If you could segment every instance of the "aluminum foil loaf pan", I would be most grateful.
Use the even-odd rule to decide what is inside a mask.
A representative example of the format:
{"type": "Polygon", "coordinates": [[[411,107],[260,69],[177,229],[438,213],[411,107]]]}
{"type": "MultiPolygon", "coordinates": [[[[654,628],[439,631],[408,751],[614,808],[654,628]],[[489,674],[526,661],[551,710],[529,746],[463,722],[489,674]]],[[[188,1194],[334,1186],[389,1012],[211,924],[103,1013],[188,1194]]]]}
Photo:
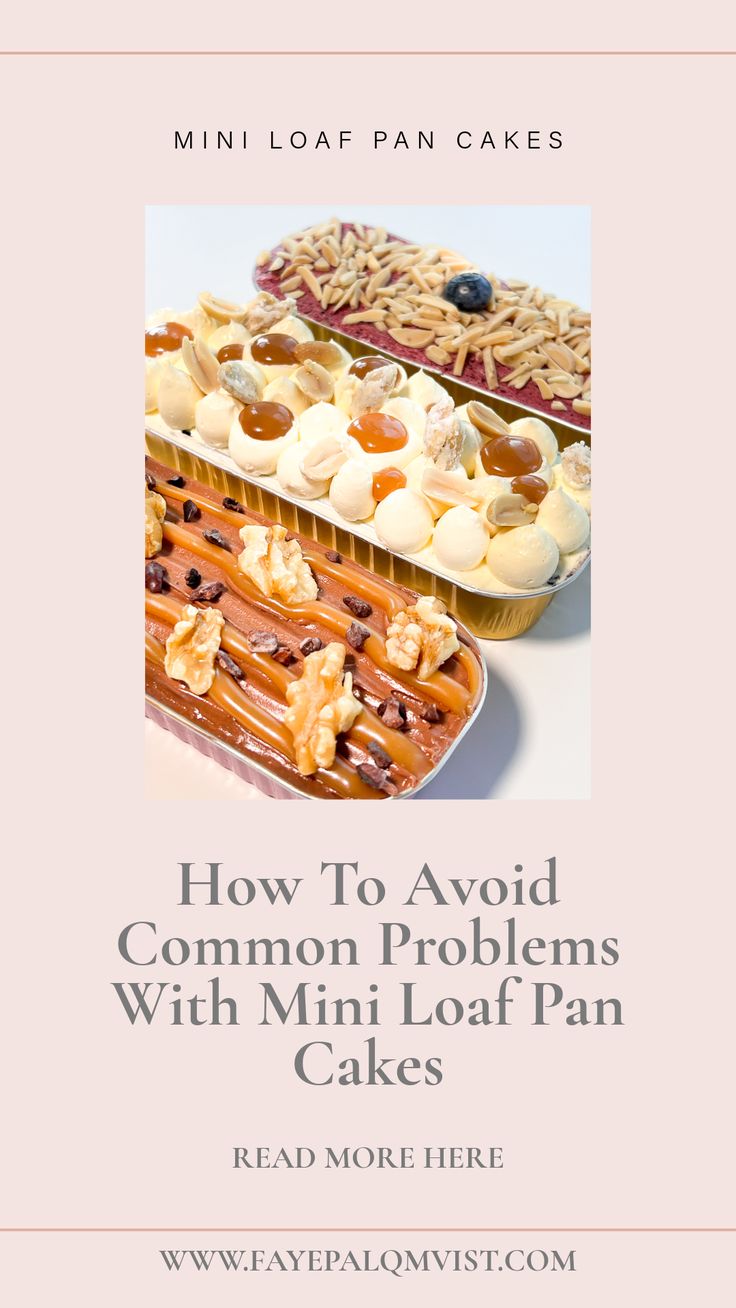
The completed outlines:
{"type": "Polygon", "coordinates": [[[149,454],[205,481],[224,494],[233,495],[258,513],[337,551],[380,576],[422,594],[434,594],[445,602],[449,611],[475,636],[496,641],[522,635],[536,623],[557,593],[577,580],[589,563],[589,555],[567,576],[536,591],[501,593],[477,589],[408,556],[386,550],[376,542],[372,526],[358,523],[347,526],[326,500],[302,502],[286,493],[273,475],[258,478],[241,471],[227,452],[213,449],[190,435],[167,430],[166,435],[146,426],[146,446],[149,454]]]}
{"type": "MultiPolygon", "coordinates": [[[[191,448],[182,448],[182,441],[146,432],[146,448],[148,455],[186,478],[195,479],[222,497],[229,496],[266,518],[302,535],[354,558],[349,549],[343,549],[341,537],[325,537],[314,528],[325,525],[301,505],[289,505],[281,498],[265,491],[263,487],[214,464],[191,448]]],[[[205,720],[193,721],[171,705],[162,703],[152,692],[146,695],[146,716],[156,723],[272,798],[319,798],[298,782],[279,775],[263,760],[249,756],[228,741],[218,739],[205,720]]],[[[460,631],[461,640],[473,656],[478,678],[475,701],[466,719],[442,756],[412,788],[399,793],[386,795],[386,799],[411,798],[432,781],[458,747],[479,716],[486,696],[488,675],[485,662],[478,646],[466,631],[460,631]]],[[[375,569],[384,579],[394,580],[387,572],[375,569]]]]}

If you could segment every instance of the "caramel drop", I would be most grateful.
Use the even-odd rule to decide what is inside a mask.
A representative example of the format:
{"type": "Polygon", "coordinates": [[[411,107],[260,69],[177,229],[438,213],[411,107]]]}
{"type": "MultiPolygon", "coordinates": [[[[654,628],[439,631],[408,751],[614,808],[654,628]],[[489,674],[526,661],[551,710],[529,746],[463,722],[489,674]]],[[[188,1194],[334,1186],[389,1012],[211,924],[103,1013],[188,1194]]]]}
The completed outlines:
{"type": "Polygon", "coordinates": [[[395,490],[404,488],[407,484],[407,479],[403,472],[396,468],[388,467],[380,470],[373,478],[372,494],[374,499],[379,503],[395,490]]]}
{"type": "Polygon", "coordinates": [[[234,342],[224,345],[217,353],[217,359],[220,364],[231,361],[242,361],[244,345],[243,342],[234,342]]]}
{"type": "Polygon", "coordinates": [[[367,413],[354,420],[348,427],[348,434],[355,438],[366,454],[383,453],[402,449],[407,444],[408,438],[407,428],[395,417],[380,413],[367,413]]]}
{"type": "Polygon", "coordinates": [[[267,366],[286,366],[295,365],[298,361],[296,354],[297,341],[290,336],[279,333],[271,333],[258,336],[251,344],[251,357],[255,363],[267,366]]]}
{"type": "Polygon", "coordinates": [[[549,491],[549,487],[543,478],[529,474],[516,476],[512,481],[511,486],[512,492],[523,495],[526,500],[536,504],[540,504],[549,491]]]}
{"type": "Polygon", "coordinates": [[[512,435],[498,435],[490,438],[480,451],[480,459],[486,474],[512,478],[536,472],[542,465],[543,461],[540,451],[534,442],[526,438],[512,435]]]}
{"type": "Polygon", "coordinates": [[[253,439],[261,441],[275,440],[286,435],[293,425],[294,417],[291,411],[284,405],[271,402],[262,401],[245,405],[239,415],[239,423],[244,433],[253,439]]]}
{"type": "Polygon", "coordinates": [[[175,352],[180,349],[184,338],[193,339],[193,334],[190,329],[176,322],[165,322],[149,328],[145,332],[145,357],[157,357],[165,353],[175,352]]]}

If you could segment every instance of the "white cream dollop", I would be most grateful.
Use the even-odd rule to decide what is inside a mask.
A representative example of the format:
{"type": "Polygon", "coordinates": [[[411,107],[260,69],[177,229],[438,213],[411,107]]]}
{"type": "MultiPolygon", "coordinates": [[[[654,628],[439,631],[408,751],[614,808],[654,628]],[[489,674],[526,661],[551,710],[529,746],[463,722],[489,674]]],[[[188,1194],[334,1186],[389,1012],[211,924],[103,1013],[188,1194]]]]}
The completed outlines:
{"type": "Polygon", "coordinates": [[[257,476],[269,475],[275,472],[281,453],[298,440],[298,431],[295,421],[284,435],[270,440],[257,440],[247,434],[242,428],[239,413],[233,421],[230,431],[228,446],[230,455],[242,470],[257,476]]]}
{"type": "Polygon", "coordinates": [[[478,566],[484,558],[488,545],[488,531],[480,515],[466,506],[460,505],[449,509],[439,520],[435,528],[433,539],[434,552],[440,565],[453,571],[468,571],[478,566]]]}
{"type": "Polygon", "coordinates": [[[434,523],[433,516],[425,497],[407,487],[394,491],[378,504],[373,521],[379,539],[388,549],[403,553],[413,553],[423,548],[428,542],[432,534],[434,523]]]}
{"type": "Polygon", "coordinates": [[[509,425],[509,431],[514,435],[530,440],[536,445],[548,465],[553,464],[558,454],[558,445],[555,435],[547,423],[536,417],[528,416],[516,420],[509,425]]]}
{"type": "Polygon", "coordinates": [[[288,336],[299,343],[314,340],[314,335],[307,323],[292,315],[288,315],[269,328],[267,334],[276,334],[288,336]]]}
{"type": "MultiPolygon", "coordinates": [[[[375,473],[385,468],[403,469],[421,454],[426,416],[423,410],[411,401],[401,396],[386,402],[380,412],[399,421],[406,430],[406,442],[402,447],[382,452],[366,452],[356,439],[356,455],[375,473]]],[[[364,418],[370,418],[371,414],[365,414],[364,418]]]]}
{"type": "Polygon", "coordinates": [[[304,451],[299,442],[295,442],[287,447],[281,454],[277,462],[276,475],[281,485],[286,492],[302,499],[315,499],[325,494],[329,485],[327,481],[319,482],[308,479],[303,473],[301,462],[304,451]]]}
{"type": "Polygon", "coordinates": [[[590,532],[590,522],[586,509],[561,488],[557,488],[549,491],[541,503],[536,518],[536,525],[545,530],[553,537],[561,553],[571,553],[581,548],[587,540],[590,532]]]}
{"type": "Polygon", "coordinates": [[[473,481],[474,488],[481,496],[481,503],[484,509],[488,509],[495,499],[501,494],[509,493],[511,489],[511,480],[493,475],[487,475],[484,470],[482,475],[476,475],[473,481]]]}
{"type": "Polygon", "coordinates": [[[330,502],[337,513],[346,520],[353,522],[364,521],[372,516],[376,507],[376,502],[373,496],[373,479],[371,471],[365,464],[356,459],[350,459],[341,467],[333,478],[329,490],[330,502]]]}
{"type": "Polygon", "coordinates": [[[158,394],[161,375],[167,360],[161,356],[152,358],[146,358],[145,363],[145,413],[153,413],[158,407],[158,394]]]}
{"type": "Polygon", "coordinates": [[[556,542],[548,532],[533,524],[500,532],[490,540],[486,556],[489,569],[504,584],[519,590],[532,590],[543,586],[554,573],[559,561],[559,551],[556,542]]]}
{"type": "Polygon", "coordinates": [[[197,404],[195,410],[195,426],[200,439],[209,446],[223,450],[228,448],[230,430],[240,408],[233,398],[224,391],[218,390],[203,397],[197,404]]]}
{"type": "Polygon", "coordinates": [[[334,436],[339,439],[345,435],[348,425],[348,417],[331,403],[320,401],[305,410],[298,418],[298,425],[300,441],[310,444],[325,436],[334,436]]]}
{"type": "Polygon", "coordinates": [[[215,354],[224,347],[230,345],[245,345],[250,339],[249,334],[243,324],[234,322],[219,325],[209,337],[207,342],[211,351],[215,354]]]}
{"type": "Polygon", "coordinates": [[[267,383],[263,391],[262,397],[264,401],[283,404],[298,418],[311,405],[308,398],[291,377],[283,375],[267,383]]]}
{"type": "Polygon", "coordinates": [[[187,371],[168,364],[161,371],[158,389],[158,408],[163,421],[174,430],[190,430],[194,428],[196,405],[204,396],[187,371]]]}
{"type": "MultiPolygon", "coordinates": [[[[421,454],[404,468],[408,488],[420,494],[424,494],[422,490],[422,485],[425,469],[434,466],[433,462],[427,455],[421,454]]],[[[427,501],[434,518],[437,519],[445,510],[447,506],[439,501],[425,495],[424,497],[427,501]]]]}
{"type": "Polygon", "coordinates": [[[420,370],[409,379],[406,389],[409,399],[418,404],[425,412],[436,403],[446,397],[448,393],[432,376],[420,370]]]}

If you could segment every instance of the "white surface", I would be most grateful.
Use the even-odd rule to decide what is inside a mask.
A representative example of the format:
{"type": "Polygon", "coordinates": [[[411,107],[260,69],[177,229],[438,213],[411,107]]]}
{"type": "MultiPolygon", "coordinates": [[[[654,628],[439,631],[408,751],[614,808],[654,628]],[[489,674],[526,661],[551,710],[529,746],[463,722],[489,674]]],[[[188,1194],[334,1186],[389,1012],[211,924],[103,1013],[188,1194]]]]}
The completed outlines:
{"type": "MultiPolygon", "coordinates": [[[[146,312],[166,306],[189,308],[203,288],[229,298],[247,298],[252,290],[251,272],[257,253],[287,233],[333,214],[383,225],[405,237],[453,246],[492,272],[530,280],[589,307],[590,301],[590,210],[582,206],[411,207],[366,205],[359,211],[336,202],[322,206],[156,206],[147,208],[146,312]]],[[[489,669],[489,695],[480,719],[434,782],[422,792],[421,798],[587,799],[590,792],[590,569],[552,601],[538,625],[514,641],[482,642],[489,669]]],[[[146,725],[146,786],[149,797],[159,799],[212,800],[261,798],[257,791],[148,721],[146,725]]]]}

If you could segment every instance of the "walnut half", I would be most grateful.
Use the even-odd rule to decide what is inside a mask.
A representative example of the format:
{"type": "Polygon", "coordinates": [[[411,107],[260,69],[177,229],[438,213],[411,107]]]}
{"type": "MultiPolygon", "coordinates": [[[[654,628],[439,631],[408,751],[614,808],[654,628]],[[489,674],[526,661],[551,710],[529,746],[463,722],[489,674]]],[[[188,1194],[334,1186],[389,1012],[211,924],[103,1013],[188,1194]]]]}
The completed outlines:
{"type": "Polygon", "coordinates": [[[432,597],[423,597],[413,606],[397,614],[387,630],[386,651],[388,661],[401,670],[410,671],[417,670],[418,678],[426,680],[455,652],[460,648],[456,625],[447,615],[443,603],[432,597]]]}
{"type": "Polygon", "coordinates": [[[162,526],[166,512],[166,502],[164,497],[146,487],[145,502],[145,558],[152,558],[160,551],[163,541],[163,530],[162,526]]]}
{"type": "Polygon", "coordinates": [[[298,770],[303,775],[311,775],[319,768],[330,768],[335,761],[337,735],[351,727],[361,710],[361,705],[352,692],[352,673],[344,673],[345,647],[337,642],[331,642],[325,647],[308,655],[305,659],[301,677],[289,684],[286,691],[288,706],[283,722],[293,736],[298,770]]]}
{"type": "Polygon", "coordinates": [[[288,604],[295,604],[315,599],[319,588],[308,563],[304,560],[299,542],[295,539],[287,540],[287,531],[282,525],[267,526],[248,526],[241,529],[240,534],[245,548],[238,558],[238,568],[252,580],[262,594],[268,597],[276,595],[288,604]]]}
{"type": "Polygon", "coordinates": [[[213,607],[201,610],[192,605],[185,605],[182,615],[166,642],[165,671],[170,678],[184,682],[194,694],[203,695],[211,688],[215,674],[214,663],[220,644],[224,618],[221,612],[213,607]]]}

